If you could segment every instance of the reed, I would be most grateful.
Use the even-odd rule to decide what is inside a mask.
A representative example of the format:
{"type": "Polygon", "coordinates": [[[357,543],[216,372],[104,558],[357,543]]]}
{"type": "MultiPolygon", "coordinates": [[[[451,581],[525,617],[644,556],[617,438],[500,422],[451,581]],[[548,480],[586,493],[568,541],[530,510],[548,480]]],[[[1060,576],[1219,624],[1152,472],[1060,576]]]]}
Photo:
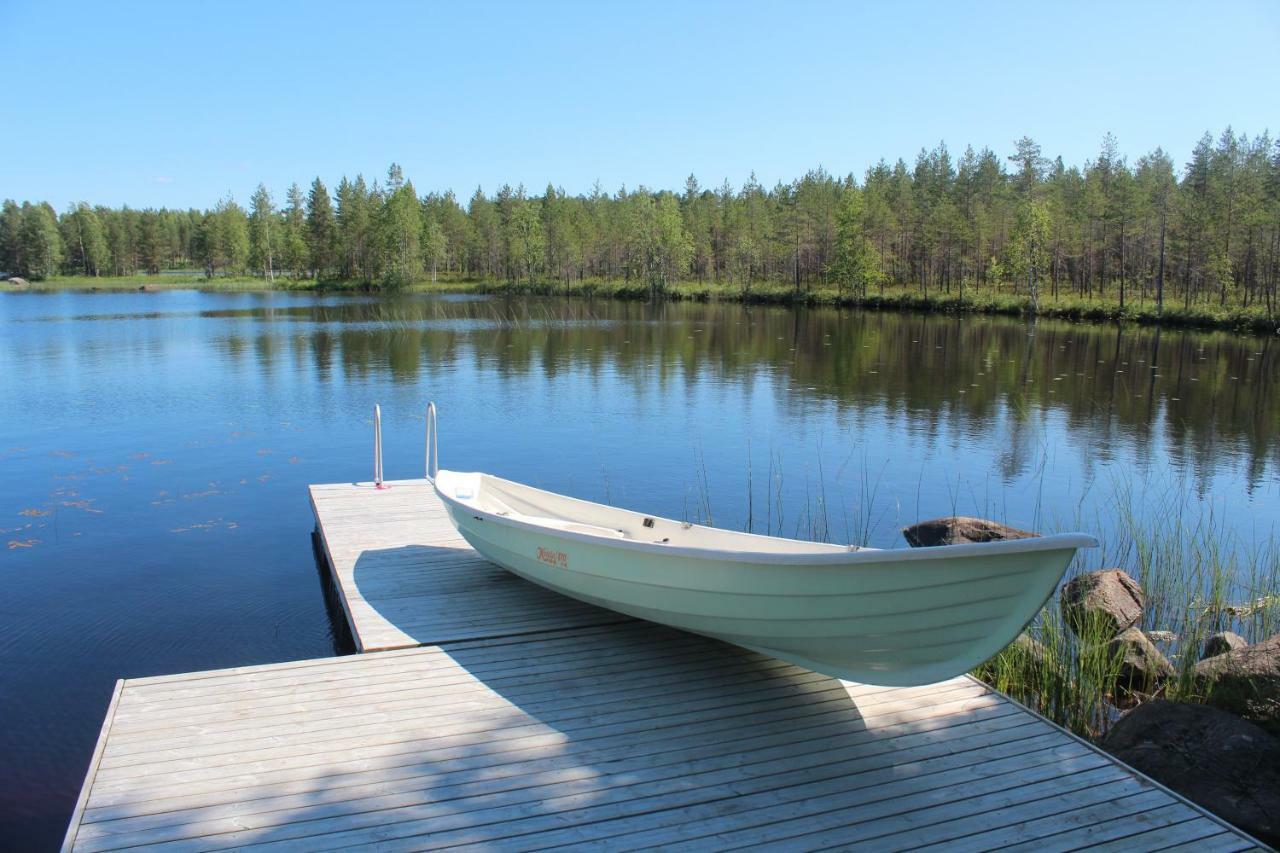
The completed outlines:
{"type": "MultiPolygon", "coordinates": [[[[1280,631],[1280,551],[1273,533],[1256,544],[1245,544],[1215,514],[1177,493],[1142,497],[1152,504],[1137,512],[1139,497],[1122,485],[1104,506],[1113,519],[1111,538],[1087,567],[1079,556],[1068,577],[1088,568],[1122,568],[1141,583],[1147,598],[1140,627],[1147,632],[1168,632],[1169,638],[1156,642],[1176,671],[1153,695],[1182,702],[1204,702],[1209,696],[1193,674],[1206,640],[1217,631],[1233,630],[1255,643],[1280,631]]],[[[1118,694],[1115,687],[1121,661],[1108,648],[1109,634],[1087,624],[1079,637],[1065,625],[1055,596],[1028,626],[1024,636],[975,671],[975,675],[1076,733],[1095,740],[1101,738],[1123,709],[1147,697],[1118,694]]]]}
{"type": "MultiPolygon", "coordinates": [[[[1266,531],[1260,541],[1244,542],[1206,502],[1198,502],[1183,488],[1137,493],[1127,480],[1114,483],[1094,517],[1045,518],[1042,533],[1072,530],[1109,531],[1099,549],[1079,553],[1063,582],[1084,571],[1120,567],[1141,584],[1146,598],[1140,629],[1172,636],[1155,642],[1173,665],[1176,673],[1160,685],[1154,696],[1185,702],[1204,702],[1208,697],[1193,673],[1206,640],[1217,631],[1232,630],[1254,643],[1280,632],[1280,545],[1274,531],[1266,531]]],[[[1098,624],[1085,624],[1077,635],[1065,621],[1056,594],[1028,625],[1022,636],[972,674],[1082,737],[1099,741],[1124,710],[1150,697],[1118,692],[1116,686],[1121,667],[1120,654],[1108,645],[1112,635],[1098,624]]],[[[863,545],[894,508],[880,499],[880,475],[871,473],[865,459],[852,495],[828,485],[822,467],[806,474],[799,506],[784,507],[782,460],[770,455],[767,510],[762,532],[817,541],[836,539],[863,545]]],[[[712,501],[704,468],[696,472],[698,517],[709,518],[712,501]]],[[[957,485],[953,511],[960,511],[957,485]]]]}

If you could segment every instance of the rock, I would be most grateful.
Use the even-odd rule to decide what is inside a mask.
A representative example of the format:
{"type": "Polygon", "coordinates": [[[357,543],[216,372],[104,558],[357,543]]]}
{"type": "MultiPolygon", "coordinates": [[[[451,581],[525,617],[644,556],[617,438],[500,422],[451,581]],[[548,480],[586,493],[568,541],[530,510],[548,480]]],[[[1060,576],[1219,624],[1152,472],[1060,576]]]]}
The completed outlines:
{"type": "Polygon", "coordinates": [[[1247,640],[1232,631],[1224,631],[1211,635],[1205,642],[1200,659],[1205,659],[1248,646],[1247,640]]]}
{"type": "Polygon", "coordinates": [[[1028,673],[1056,666],[1054,660],[1048,649],[1040,642],[1024,631],[1004,650],[1006,654],[1010,655],[1017,665],[1023,672],[1028,673]]]}
{"type": "Polygon", "coordinates": [[[1140,629],[1130,627],[1112,639],[1108,645],[1109,651],[1121,659],[1116,681],[1117,688],[1124,692],[1152,693],[1159,683],[1173,675],[1175,671],[1173,666],[1140,629]]]}
{"type": "Polygon", "coordinates": [[[1016,637],[1014,641],[1009,644],[1008,649],[1015,653],[1037,659],[1048,659],[1048,650],[1044,645],[1024,631],[1016,637]]]}
{"type": "Polygon", "coordinates": [[[967,543],[1030,538],[1036,537],[1040,534],[1020,530],[988,520],[969,517],[947,517],[922,522],[902,529],[903,535],[912,547],[928,547],[967,543]]]}
{"type": "Polygon", "coordinates": [[[7,279],[8,283],[17,287],[29,287],[29,282],[22,277],[14,276],[7,279]]]}
{"type": "Polygon", "coordinates": [[[1152,630],[1144,632],[1147,639],[1154,643],[1165,644],[1171,644],[1177,641],[1178,635],[1172,631],[1162,630],[1152,630]]]}
{"type": "Polygon", "coordinates": [[[1141,617],[1144,604],[1144,594],[1137,582],[1119,568],[1083,573],[1066,584],[1060,593],[1060,606],[1063,617],[1078,638],[1092,638],[1094,631],[1100,632],[1104,638],[1114,637],[1137,623],[1141,617]]]}
{"type": "Polygon", "coordinates": [[[1206,701],[1210,704],[1258,722],[1265,728],[1280,734],[1280,635],[1275,635],[1261,642],[1204,659],[1195,665],[1195,675],[1207,693],[1206,701]]]}
{"type": "Polygon", "coordinates": [[[1119,759],[1273,846],[1280,842],[1280,741],[1255,725],[1217,709],[1201,705],[1154,700],[1142,704],[1122,717],[1102,741],[1102,747],[1119,759]]]}

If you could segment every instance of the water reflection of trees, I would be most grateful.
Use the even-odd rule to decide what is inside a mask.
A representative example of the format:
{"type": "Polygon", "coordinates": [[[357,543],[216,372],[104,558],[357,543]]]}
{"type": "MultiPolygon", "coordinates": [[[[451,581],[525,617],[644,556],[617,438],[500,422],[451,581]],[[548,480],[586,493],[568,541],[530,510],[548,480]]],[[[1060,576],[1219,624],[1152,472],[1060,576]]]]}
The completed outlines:
{"type": "Polygon", "coordinates": [[[407,298],[218,313],[233,327],[216,345],[234,361],[252,357],[266,379],[282,356],[291,356],[294,370],[311,370],[323,381],[340,369],[346,379],[386,378],[407,383],[465,364],[508,380],[534,372],[552,379],[566,372],[599,380],[606,374],[642,393],[678,380],[691,388],[704,381],[731,381],[749,386],[760,376],[771,377],[790,411],[820,401],[848,416],[878,405],[930,433],[943,426],[982,431],[1001,418],[1011,442],[1001,461],[1012,470],[1026,468],[1035,452],[1036,423],[1047,414],[1060,416],[1084,455],[1103,462],[1120,444],[1164,441],[1173,457],[1207,475],[1224,454],[1244,456],[1251,487],[1280,461],[1275,341],[1215,333],[1045,322],[1030,324],[1007,318],[955,317],[824,310],[797,311],[723,304],[606,302],[504,299],[475,301],[407,298]]]}

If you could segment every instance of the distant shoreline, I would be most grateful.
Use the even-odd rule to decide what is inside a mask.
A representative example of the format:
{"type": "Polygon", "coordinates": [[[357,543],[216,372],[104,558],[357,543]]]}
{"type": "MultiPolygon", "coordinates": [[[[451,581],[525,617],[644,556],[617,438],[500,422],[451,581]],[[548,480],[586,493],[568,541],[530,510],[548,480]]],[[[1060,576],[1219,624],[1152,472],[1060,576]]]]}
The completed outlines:
{"type": "MultiPolygon", "coordinates": [[[[56,277],[20,288],[0,286],[11,291],[128,291],[132,290],[283,291],[354,293],[466,293],[647,300],[654,297],[645,283],[607,280],[578,280],[571,282],[511,282],[443,277],[436,282],[422,281],[394,290],[359,282],[279,278],[273,284],[260,277],[207,278],[202,275],[165,274],[91,278],[79,276],[56,277]]],[[[683,282],[666,287],[656,298],[674,301],[722,302],[790,307],[828,307],[925,313],[1030,316],[1030,301],[1027,297],[1001,293],[990,287],[925,295],[917,289],[891,285],[863,295],[822,286],[798,289],[775,283],[759,283],[747,288],[735,284],[683,282]]],[[[1153,300],[1131,301],[1122,309],[1113,295],[1084,299],[1074,296],[1043,296],[1037,313],[1039,317],[1090,322],[1124,322],[1147,326],[1217,330],[1265,335],[1280,334],[1280,318],[1268,316],[1264,309],[1166,303],[1163,313],[1157,311],[1153,300]]]]}

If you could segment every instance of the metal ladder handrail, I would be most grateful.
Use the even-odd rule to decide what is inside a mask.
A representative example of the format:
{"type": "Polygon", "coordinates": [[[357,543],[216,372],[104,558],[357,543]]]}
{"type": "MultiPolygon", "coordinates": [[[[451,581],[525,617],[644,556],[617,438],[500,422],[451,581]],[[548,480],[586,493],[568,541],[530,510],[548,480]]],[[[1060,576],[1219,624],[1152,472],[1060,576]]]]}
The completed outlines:
{"type": "Polygon", "coordinates": [[[375,404],[374,411],[374,480],[375,488],[381,490],[387,488],[384,483],[383,472],[382,449],[381,413],[379,404],[375,404]]]}
{"type": "Polygon", "coordinates": [[[425,475],[428,482],[434,484],[436,475],[438,471],[438,436],[436,407],[433,401],[428,404],[426,415],[426,428],[425,475]]]}

